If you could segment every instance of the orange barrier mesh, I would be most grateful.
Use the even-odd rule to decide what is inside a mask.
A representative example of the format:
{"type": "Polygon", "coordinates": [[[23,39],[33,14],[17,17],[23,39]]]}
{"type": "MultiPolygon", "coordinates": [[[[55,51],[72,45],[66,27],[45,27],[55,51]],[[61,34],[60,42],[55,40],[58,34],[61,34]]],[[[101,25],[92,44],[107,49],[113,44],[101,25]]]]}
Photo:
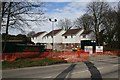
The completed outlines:
{"type": "Polygon", "coordinates": [[[16,59],[23,58],[29,58],[42,57],[46,57],[48,55],[46,53],[42,54],[38,52],[18,52],[16,53],[3,53],[2,56],[2,60],[5,61],[15,61],[16,59]]]}
{"type": "Polygon", "coordinates": [[[107,51],[94,53],[94,55],[111,55],[116,56],[120,55],[120,50],[117,50],[113,51],[107,51]]]}
{"type": "MultiPolygon", "coordinates": [[[[78,52],[69,52],[63,51],[61,52],[46,52],[42,53],[36,52],[24,52],[10,53],[3,53],[2,56],[2,60],[5,61],[15,61],[16,59],[23,58],[32,58],[30,59],[37,58],[35,59],[42,58],[48,58],[62,60],[67,60],[69,62],[76,62],[89,60],[89,53],[88,52],[80,51],[79,55],[78,52]]],[[[98,52],[100,53],[93,53],[94,56],[101,55],[120,55],[120,50],[116,50],[118,51],[105,51],[102,53],[98,52]]]]}

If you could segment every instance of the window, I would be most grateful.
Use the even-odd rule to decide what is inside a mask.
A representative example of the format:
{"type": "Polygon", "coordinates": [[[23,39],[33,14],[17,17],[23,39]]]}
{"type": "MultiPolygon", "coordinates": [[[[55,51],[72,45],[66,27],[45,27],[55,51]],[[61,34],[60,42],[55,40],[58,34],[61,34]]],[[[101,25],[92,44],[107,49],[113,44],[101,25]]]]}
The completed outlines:
{"type": "Polygon", "coordinates": [[[53,38],[53,36],[50,37],[53,38]]]}
{"type": "Polygon", "coordinates": [[[65,36],[65,40],[67,37],[68,36],[65,36]]]}
{"type": "Polygon", "coordinates": [[[66,46],[68,46],[68,43],[66,43],[66,46]]]}
{"type": "Polygon", "coordinates": [[[73,35],[71,35],[71,38],[73,38],[73,35]]]}
{"type": "Polygon", "coordinates": [[[86,35],[83,35],[83,38],[86,38],[86,35]]]}

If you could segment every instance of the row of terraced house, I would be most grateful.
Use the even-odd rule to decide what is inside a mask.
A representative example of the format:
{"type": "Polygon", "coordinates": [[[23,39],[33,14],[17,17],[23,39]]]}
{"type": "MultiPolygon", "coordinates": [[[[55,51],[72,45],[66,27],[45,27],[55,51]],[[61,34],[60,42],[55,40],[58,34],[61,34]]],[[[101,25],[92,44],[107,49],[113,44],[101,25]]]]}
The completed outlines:
{"type": "Polygon", "coordinates": [[[46,31],[39,32],[34,35],[33,36],[31,40],[36,44],[37,43],[44,43],[46,44],[46,48],[48,49],[52,49],[52,48],[56,50],[70,49],[80,47],[81,41],[82,40],[95,40],[95,36],[93,31],[92,30],[84,31],[84,29],[80,28],[76,29],[70,29],[66,31],[65,31],[61,29],[59,29],[53,30],[47,33],[46,31]],[[53,45],[54,42],[54,47],[53,45]]]}

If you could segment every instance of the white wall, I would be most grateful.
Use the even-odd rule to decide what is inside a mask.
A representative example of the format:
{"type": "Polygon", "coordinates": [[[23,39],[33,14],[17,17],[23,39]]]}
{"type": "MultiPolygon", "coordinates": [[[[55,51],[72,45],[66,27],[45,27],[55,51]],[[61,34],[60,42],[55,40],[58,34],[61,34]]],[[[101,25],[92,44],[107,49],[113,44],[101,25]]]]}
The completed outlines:
{"type": "Polygon", "coordinates": [[[65,38],[65,36],[62,37],[63,41],[62,43],[76,43],[76,36],[74,34],[72,39],[71,36],[67,36],[67,38],[65,38]]]}
{"type": "MultiPolygon", "coordinates": [[[[54,41],[54,43],[62,43],[62,34],[64,34],[66,32],[63,30],[58,33],[53,37],[54,41]]],[[[52,38],[51,36],[47,36],[49,37],[45,36],[43,40],[44,40],[45,43],[53,43],[52,38]]]]}
{"type": "Polygon", "coordinates": [[[46,37],[48,36],[43,37],[44,44],[45,43],[52,43],[52,39],[51,36],[46,37]]]}
{"type": "Polygon", "coordinates": [[[80,36],[81,40],[96,40],[95,35],[92,31],[90,34],[86,35],[85,39],[84,37],[83,39],[83,35],[80,36]]]}
{"type": "Polygon", "coordinates": [[[38,43],[44,43],[44,40],[42,39],[44,35],[48,34],[46,32],[37,37],[31,38],[31,41],[35,43],[35,44],[38,43]]]}
{"type": "Polygon", "coordinates": [[[69,37],[68,35],[66,39],[64,35],[63,37],[62,35],[63,43],[80,43],[81,39],[80,41],[80,34],[85,30],[81,30],[80,32],[75,35],[74,34],[72,39],[70,34],[69,37]]]}
{"type": "Polygon", "coordinates": [[[54,43],[62,43],[63,42],[62,38],[62,34],[64,34],[66,32],[63,30],[59,32],[54,38],[54,43]]]}
{"type": "Polygon", "coordinates": [[[59,46],[55,44],[60,43],[62,43],[62,34],[66,33],[64,32],[66,31],[62,30],[54,36],[53,35],[53,39],[51,36],[46,37],[48,36],[43,37],[44,44],[45,43],[47,43],[47,49],[52,49],[52,47],[51,43],[53,43],[52,39],[53,40],[54,38],[54,49],[59,46]]]}
{"type": "Polygon", "coordinates": [[[85,31],[83,30],[81,30],[76,36],[76,43],[80,43],[81,41],[80,35],[85,31]]]}

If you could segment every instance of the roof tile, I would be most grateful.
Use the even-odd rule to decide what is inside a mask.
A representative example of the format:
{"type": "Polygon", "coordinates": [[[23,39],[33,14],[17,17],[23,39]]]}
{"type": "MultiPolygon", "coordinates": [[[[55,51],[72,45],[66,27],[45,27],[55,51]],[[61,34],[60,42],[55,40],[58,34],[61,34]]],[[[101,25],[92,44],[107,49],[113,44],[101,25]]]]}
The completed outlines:
{"type": "Polygon", "coordinates": [[[70,29],[65,32],[62,36],[73,35],[77,34],[78,32],[82,30],[82,28],[78,28],[80,29],[70,29]]]}
{"type": "Polygon", "coordinates": [[[85,35],[89,34],[94,30],[86,30],[88,31],[84,31],[81,35],[85,35]]]}
{"type": "Polygon", "coordinates": [[[54,30],[46,34],[45,36],[51,36],[55,35],[61,31],[63,29],[56,29],[58,30],[54,30]]]}
{"type": "Polygon", "coordinates": [[[37,37],[43,34],[44,33],[46,32],[44,30],[43,32],[39,32],[33,35],[33,37],[37,37]]]}

